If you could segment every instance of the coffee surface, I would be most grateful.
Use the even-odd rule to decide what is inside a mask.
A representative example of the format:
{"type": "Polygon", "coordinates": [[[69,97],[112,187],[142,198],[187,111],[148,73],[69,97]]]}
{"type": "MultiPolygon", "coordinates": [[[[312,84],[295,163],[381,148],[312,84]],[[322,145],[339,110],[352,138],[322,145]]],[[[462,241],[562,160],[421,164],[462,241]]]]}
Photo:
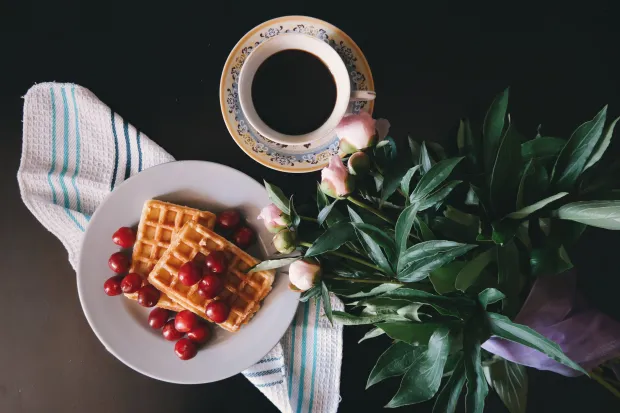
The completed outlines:
{"type": "Polygon", "coordinates": [[[333,110],[336,100],[337,90],[333,76],[322,60],[310,53],[300,50],[284,50],[273,55],[266,59],[258,69],[252,83],[252,99],[257,112],[264,123],[274,130],[287,135],[300,135],[312,132],[326,122],[333,110]]]}

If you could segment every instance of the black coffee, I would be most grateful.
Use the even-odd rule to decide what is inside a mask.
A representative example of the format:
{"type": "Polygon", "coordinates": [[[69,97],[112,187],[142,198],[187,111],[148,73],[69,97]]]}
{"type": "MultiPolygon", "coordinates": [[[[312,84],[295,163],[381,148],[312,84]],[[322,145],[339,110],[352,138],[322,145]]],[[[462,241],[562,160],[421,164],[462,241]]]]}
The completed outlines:
{"type": "Polygon", "coordinates": [[[273,55],[266,59],[258,69],[252,82],[252,97],[254,105],[259,116],[269,127],[281,133],[289,135],[300,135],[312,132],[326,122],[333,110],[336,100],[336,86],[333,76],[327,67],[319,58],[312,54],[301,50],[284,50],[273,55]]]}

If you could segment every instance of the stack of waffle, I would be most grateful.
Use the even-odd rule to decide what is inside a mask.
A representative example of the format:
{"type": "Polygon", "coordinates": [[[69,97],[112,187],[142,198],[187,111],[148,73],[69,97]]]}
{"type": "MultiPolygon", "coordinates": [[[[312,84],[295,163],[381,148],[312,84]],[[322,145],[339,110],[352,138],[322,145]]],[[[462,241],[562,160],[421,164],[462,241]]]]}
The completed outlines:
{"type": "MultiPolygon", "coordinates": [[[[146,283],[150,283],[162,293],[157,306],[174,311],[190,310],[210,322],[204,311],[209,301],[198,294],[198,284],[188,287],[179,282],[178,277],[179,268],[188,261],[201,261],[213,251],[220,250],[226,255],[228,266],[226,274],[222,275],[226,287],[214,300],[224,300],[231,310],[228,319],[219,325],[232,333],[250,320],[260,307],[260,303],[270,291],[274,280],[274,272],[264,271],[245,273],[248,269],[260,262],[212,231],[215,223],[215,215],[211,213],[155,200],[150,200],[145,203],[138,228],[137,237],[132,256],[131,272],[136,272],[142,275],[146,283]]],[[[137,293],[126,295],[132,299],[137,299],[137,293]]]]}

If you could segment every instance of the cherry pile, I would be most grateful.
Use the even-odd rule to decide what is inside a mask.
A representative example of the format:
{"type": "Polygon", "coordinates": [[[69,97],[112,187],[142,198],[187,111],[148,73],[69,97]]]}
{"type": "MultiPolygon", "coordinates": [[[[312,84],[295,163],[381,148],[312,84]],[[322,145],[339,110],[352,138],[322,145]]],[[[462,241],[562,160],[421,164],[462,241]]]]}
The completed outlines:
{"type": "MultiPolygon", "coordinates": [[[[104,292],[109,296],[115,296],[124,293],[138,293],[138,303],[145,307],[152,307],[156,305],[160,297],[160,292],[155,288],[148,284],[144,285],[143,277],[139,274],[135,273],[128,273],[130,266],[130,261],[127,251],[119,251],[112,254],[109,258],[108,265],[111,270],[118,275],[113,276],[104,282],[104,292]]],[[[136,233],[131,227],[121,227],[113,234],[112,238],[113,242],[125,250],[133,247],[136,240],[136,233]]]]}
{"type": "MultiPolygon", "coordinates": [[[[222,300],[214,300],[224,289],[225,282],[222,277],[227,273],[228,259],[222,251],[213,251],[202,261],[191,261],[182,265],[178,273],[179,281],[186,286],[198,285],[198,294],[205,299],[212,300],[205,306],[205,315],[215,323],[224,323],[230,314],[230,307],[222,300]]],[[[130,265],[129,251],[136,241],[136,232],[131,227],[121,227],[112,236],[113,242],[124,250],[113,253],[109,258],[108,266],[115,274],[104,282],[104,292],[109,296],[137,293],[137,302],[144,307],[154,307],[158,303],[161,293],[153,286],[144,282],[143,276],[136,273],[129,273],[130,265]]],[[[181,360],[188,360],[196,356],[199,346],[207,342],[212,334],[209,327],[192,312],[187,309],[177,313],[161,308],[154,308],[149,315],[148,323],[151,328],[162,331],[163,337],[169,341],[176,341],[174,351],[181,360]]],[[[243,249],[247,248],[254,242],[255,234],[251,228],[242,224],[242,217],[237,210],[226,210],[217,215],[216,231],[243,249]]]]}

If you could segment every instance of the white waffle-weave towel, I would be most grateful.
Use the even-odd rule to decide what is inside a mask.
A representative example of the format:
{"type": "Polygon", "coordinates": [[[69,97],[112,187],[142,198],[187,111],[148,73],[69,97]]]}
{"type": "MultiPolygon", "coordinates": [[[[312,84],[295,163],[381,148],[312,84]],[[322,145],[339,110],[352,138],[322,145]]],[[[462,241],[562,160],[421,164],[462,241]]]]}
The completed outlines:
{"type": "MultiPolygon", "coordinates": [[[[89,90],[73,84],[42,83],[32,87],[25,96],[23,123],[23,142],[21,162],[18,173],[18,181],[23,201],[36,218],[63,243],[67,250],[71,265],[76,268],[81,239],[92,215],[99,204],[114,187],[132,175],[155,165],[174,160],[169,154],[105,105],[89,90]]],[[[283,412],[307,413],[328,413],[337,411],[339,400],[340,372],[342,356],[342,327],[330,325],[321,312],[320,307],[313,302],[300,305],[293,323],[279,344],[257,364],[242,373],[283,412]]],[[[332,308],[342,310],[342,303],[332,296],[332,308]]]]}

